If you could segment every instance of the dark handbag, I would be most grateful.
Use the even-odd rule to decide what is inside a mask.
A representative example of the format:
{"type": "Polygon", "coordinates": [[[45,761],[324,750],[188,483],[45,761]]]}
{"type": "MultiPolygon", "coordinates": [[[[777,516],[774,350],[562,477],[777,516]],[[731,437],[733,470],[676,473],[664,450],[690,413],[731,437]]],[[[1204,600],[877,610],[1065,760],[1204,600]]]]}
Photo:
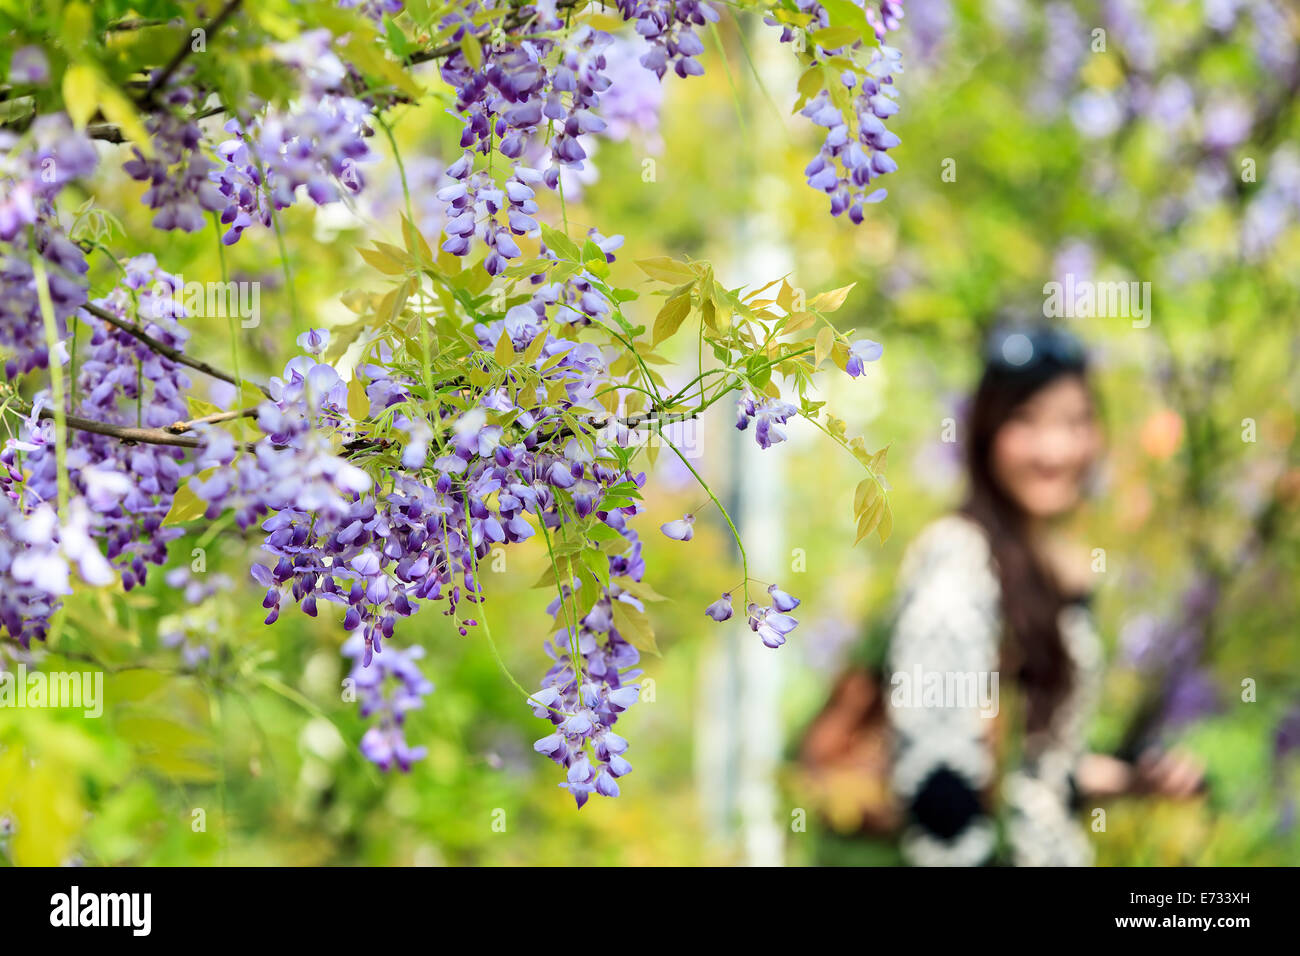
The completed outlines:
{"type": "MultiPolygon", "coordinates": [[[[894,734],[887,710],[890,685],[886,663],[890,631],[889,623],[876,624],[859,652],[835,682],[827,702],[811,722],[801,740],[795,777],[803,797],[826,825],[838,833],[893,838],[902,830],[906,814],[891,785],[894,734]]],[[[988,736],[999,770],[982,796],[987,807],[996,803],[996,783],[1002,769],[1015,759],[1012,752],[1018,744],[1017,696],[1014,691],[1003,695],[1003,707],[988,728],[988,736]]]]}

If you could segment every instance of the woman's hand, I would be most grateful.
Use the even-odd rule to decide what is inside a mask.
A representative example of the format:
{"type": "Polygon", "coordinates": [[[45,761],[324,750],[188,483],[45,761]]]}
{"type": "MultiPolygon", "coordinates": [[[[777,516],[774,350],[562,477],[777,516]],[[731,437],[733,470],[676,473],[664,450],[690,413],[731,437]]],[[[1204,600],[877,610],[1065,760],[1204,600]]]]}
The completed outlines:
{"type": "Polygon", "coordinates": [[[1205,790],[1204,764],[1196,758],[1182,751],[1161,752],[1157,749],[1150,749],[1134,764],[1104,754],[1088,753],[1080,761],[1074,778],[1081,793],[1094,797],[1112,797],[1127,794],[1141,794],[1183,799],[1191,797],[1205,790]]]}
{"type": "Polygon", "coordinates": [[[1204,763],[1186,752],[1180,751],[1161,752],[1152,748],[1142,755],[1134,767],[1133,792],[1182,799],[1189,798],[1203,791],[1205,786],[1204,763]]]}
{"type": "Polygon", "coordinates": [[[1075,782],[1080,792],[1088,796],[1103,798],[1117,796],[1132,791],[1135,776],[1134,766],[1126,762],[1104,754],[1088,753],[1081,758],[1075,774],[1075,782]]]}

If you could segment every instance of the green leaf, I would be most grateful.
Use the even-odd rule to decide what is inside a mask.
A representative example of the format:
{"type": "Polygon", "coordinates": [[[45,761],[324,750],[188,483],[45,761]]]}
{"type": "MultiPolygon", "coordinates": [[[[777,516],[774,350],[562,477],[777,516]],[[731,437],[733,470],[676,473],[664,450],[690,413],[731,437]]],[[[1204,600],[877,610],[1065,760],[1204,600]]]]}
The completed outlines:
{"type": "Polygon", "coordinates": [[[859,39],[858,31],[852,27],[846,26],[834,26],[817,31],[812,34],[812,38],[816,44],[827,50],[835,49],[852,44],[859,39]]]}
{"type": "MultiPolygon", "coordinates": [[[[177,490],[173,498],[172,505],[163,521],[164,527],[196,519],[204,516],[208,503],[197,497],[191,489],[191,482],[187,482],[177,490]]],[[[210,469],[195,478],[206,479],[214,469],[210,469]]]]}
{"type": "Polygon", "coordinates": [[[636,581],[630,578],[621,577],[614,580],[613,584],[643,601],[657,602],[667,600],[665,596],[659,593],[650,585],[643,581],[636,581]]]}
{"type": "Polygon", "coordinates": [[[675,285],[694,281],[697,277],[695,271],[688,265],[667,257],[653,257],[636,261],[635,264],[652,279],[675,285]]]}
{"type": "Polygon", "coordinates": [[[461,48],[467,61],[475,70],[481,69],[483,62],[482,48],[480,42],[474,34],[468,31],[462,37],[461,48]]]}
{"type": "Polygon", "coordinates": [[[651,624],[644,612],[638,611],[625,602],[614,600],[612,606],[614,624],[620,635],[639,650],[660,655],[651,624]]]}
{"type": "Polygon", "coordinates": [[[819,0],[829,15],[831,28],[843,26],[851,28],[857,35],[857,39],[871,46],[878,46],[879,42],[876,37],[875,31],[867,21],[864,10],[850,0],[819,0]]]}
{"type": "Polygon", "coordinates": [[[389,48],[399,58],[405,57],[411,52],[413,48],[409,40],[395,22],[391,16],[384,17],[386,37],[389,48]]]}
{"type": "Polygon", "coordinates": [[[583,548],[581,554],[581,562],[595,577],[599,581],[603,588],[608,589],[610,584],[609,565],[609,560],[600,550],[592,548],[583,548]]]}
{"type": "Polygon", "coordinates": [[[562,259],[579,263],[583,260],[579,247],[564,233],[542,222],[541,229],[543,241],[548,248],[554,252],[562,259]]]}

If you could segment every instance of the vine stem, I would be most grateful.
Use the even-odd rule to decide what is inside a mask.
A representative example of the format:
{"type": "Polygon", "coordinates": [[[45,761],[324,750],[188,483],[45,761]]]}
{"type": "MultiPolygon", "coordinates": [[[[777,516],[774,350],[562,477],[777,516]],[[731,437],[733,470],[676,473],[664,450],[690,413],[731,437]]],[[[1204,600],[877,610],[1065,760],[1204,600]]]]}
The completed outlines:
{"type": "Polygon", "coordinates": [[[810,422],[835,443],[849,452],[873,481],[885,491],[884,487],[879,476],[859,459],[850,446],[841,438],[835,435],[813,417],[800,412],[799,416],[810,422]]]}
{"type": "Polygon", "coordinates": [[[748,133],[739,93],[728,59],[726,49],[720,32],[715,22],[710,24],[711,34],[719,53],[732,95],[742,137],[748,142],[748,133]]]}
{"type": "MultiPolygon", "coordinates": [[[[219,217],[215,211],[211,214],[216,242],[223,287],[229,288],[229,280],[219,217]]],[[[240,370],[238,342],[233,309],[227,309],[228,330],[231,338],[231,352],[233,371],[233,376],[237,381],[242,381],[240,370]]]]}
{"type": "Polygon", "coordinates": [[[689,461],[682,451],[668,438],[661,434],[663,440],[678,457],[713,501],[726,522],[733,536],[740,554],[742,565],[742,572],[745,578],[745,604],[749,604],[749,576],[747,555],[740,535],[729,513],[708,484],[689,461]]]}
{"type": "MultiPolygon", "coordinates": [[[[414,218],[408,182],[402,157],[390,125],[378,110],[374,115],[376,120],[388,139],[399,173],[406,214],[406,222],[413,233],[417,231],[414,218]]],[[[431,397],[433,391],[431,361],[431,348],[428,335],[428,319],[422,314],[417,316],[420,337],[422,373],[426,390],[431,397]]],[[[417,273],[421,298],[423,303],[423,277],[417,273]]]]}
{"type": "Polygon", "coordinates": [[[473,544],[471,518],[467,492],[463,501],[466,524],[465,536],[471,559],[478,599],[476,603],[478,619],[482,627],[487,642],[498,665],[507,678],[528,701],[534,696],[526,690],[507,667],[492,636],[484,605],[483,585],[479,574],[476,550],[473,544]]]}
{"type": "Polygon", "coordinates": [[[37,288],[38,303],[43,320],[54,409],[57,479],[57,492],[59,513],[66,520],[70,494],[69,480],[67,470],[67,413],[65,408],[63,370],[57,355],[59,342],[57,324],[50,295],[47,275],[43,259],[37,250],[34,233],[29,241],[29,251],[37,288]]]}
{"type": "Polygon", "coordinates": [[[288,254],[278,214],[272,204],[271,215],[280,255],[282,269],[285,278],[294,330],[299,333],[304,332],[298,307],[292,271],[289,262],[288,254]]]}

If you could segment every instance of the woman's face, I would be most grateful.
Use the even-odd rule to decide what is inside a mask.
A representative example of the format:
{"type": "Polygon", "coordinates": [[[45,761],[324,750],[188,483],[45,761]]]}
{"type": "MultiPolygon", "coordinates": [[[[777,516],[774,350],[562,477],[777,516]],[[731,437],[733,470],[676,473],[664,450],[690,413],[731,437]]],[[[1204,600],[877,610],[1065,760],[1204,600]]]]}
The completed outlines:
{"type": "Polygon", "coordinates": [[[1027,515],[1037,518],[1050,518],[1071,511],[1079,501],[1087,471],[1100,451],[1101,436],[1089,392],[1080,376],[1070,375],[1059,378],[1040,389],[1015,409],[993,438],[992,459],[994,476],[1003,490],[1027,515]]]}

